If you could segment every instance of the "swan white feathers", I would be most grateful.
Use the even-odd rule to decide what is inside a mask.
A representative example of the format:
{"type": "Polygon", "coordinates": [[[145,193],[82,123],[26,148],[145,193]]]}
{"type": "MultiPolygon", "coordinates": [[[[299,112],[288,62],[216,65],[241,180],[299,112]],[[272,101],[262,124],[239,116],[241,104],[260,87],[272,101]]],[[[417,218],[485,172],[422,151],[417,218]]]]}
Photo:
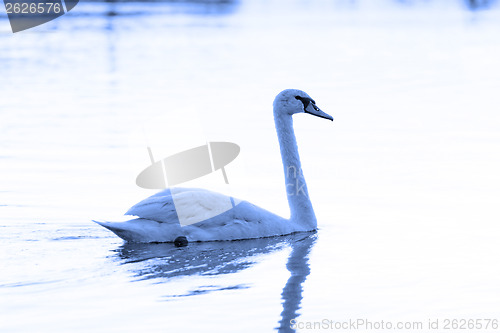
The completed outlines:
{"type": "Polygon", "coordinates": [[[125,214],[138,217],[124,222],[95,222],[110,230],[123,239],[132,242],[173,242],[178,236],[184,236],[190,241],[207,241],[249,239],[290,234],[295,232],[312,231],[318,227],[302,171],[293,126],[292,115],[296,113],[307,113],[333,121],[333,118],[319,109],[314,101],[305,92],[294,89],[287,89],[278,94],[273,105],[275,122],[285,175],[286,192],[291,212],[290,218],[286,219],[246,201],[234,199],[235,206],[229,210],[225,208],[229,198],[224,195],[203,189],[175,188],[175,207],[171,191],[167,189],[149,197],[130,208],[125,214]],[[189,211],[188,216],[183,216],[183,221],[202,221],[192,224],[179,222],[178,211],[189,211]]]}

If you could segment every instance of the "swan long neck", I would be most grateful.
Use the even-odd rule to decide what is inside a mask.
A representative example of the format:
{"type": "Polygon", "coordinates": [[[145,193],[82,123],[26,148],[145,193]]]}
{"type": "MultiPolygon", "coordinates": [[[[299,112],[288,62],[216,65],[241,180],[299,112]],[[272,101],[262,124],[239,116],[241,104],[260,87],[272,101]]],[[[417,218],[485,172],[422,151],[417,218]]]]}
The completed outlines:
{"type": "Polygon", "coordinates": [[[316,229],[317,225],[317,221],[315,215],[309,196],[305,179],[303,174],[295,136],[293,128],[293,123],[292,116],[275,108],[274,116],[284,170],[285,178],[286,192],[291,213],[290,220],[303,226],[308,230],[316,229]]]}

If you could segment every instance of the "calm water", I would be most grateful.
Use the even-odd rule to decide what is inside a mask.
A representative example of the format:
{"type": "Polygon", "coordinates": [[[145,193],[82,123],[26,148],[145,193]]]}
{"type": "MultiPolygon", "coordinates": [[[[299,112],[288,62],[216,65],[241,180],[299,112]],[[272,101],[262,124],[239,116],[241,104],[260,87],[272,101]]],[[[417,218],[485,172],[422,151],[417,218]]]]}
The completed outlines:
{"type": "Polygon", "coordinates": [[[461,1],[229,1],[218,3],[80,3],[71,13],[30,31],[12,34],[3,10],[0,22],[0,332],[80,332],[171,331],[266,332],[280,327],[287,332],[291,318],[304,323],[326,319],[341,322],[363,318],[375,322],[422,322],[426,332],[429,320],[500,318],[500,242],[500,211],[500,113],[498,109],[498,90],[500,86],[500,9],[496,5],[473,11],[461,1]],[[136,202],[154,193],[135,186],[135,177],[149,162],[144,138],[137,140],[143,123],[164,117],[160,139],[167,138],[164,149],[178,149],[192,137],[167,120],[174,116],[203,125],[203,139],[238,142],[242,149],[239,158],[227,170],[236,191],[244,189],[246,199],[277,213],[287,215],[281,163],[271,114],[272,100],[280,90],[294,87],[308,91],[321,108],[335,117],[334,123],[298,114],[295,124],[305,174],[320,226],[318,233],[257,240],[195,244],[180,249],[168,244],[130,245],[90,221],[120,215],[136,202]]]}

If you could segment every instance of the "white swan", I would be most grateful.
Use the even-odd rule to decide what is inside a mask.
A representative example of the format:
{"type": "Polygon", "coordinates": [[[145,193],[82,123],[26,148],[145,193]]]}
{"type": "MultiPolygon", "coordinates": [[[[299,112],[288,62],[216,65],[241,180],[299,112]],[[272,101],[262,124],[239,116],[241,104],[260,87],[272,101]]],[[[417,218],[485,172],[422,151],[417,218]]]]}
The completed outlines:
{"type": "Polygon", "coordinates": [[[175,206],[182,205],[189,208],[191,215],[197,217],[200,222],[193,224],[181,226],[173,202],[172,196],[169,189],[160,192],[140,202],[127,211],[126,215],[132,215],[138,218],[123,222],[95,222],[110,230],[123,239],[132,242],[173,242],[178,237],[184,236],[189,241],[204,241],[248,239],[290,234],[295,232],[312,231],[317,228],[317,220],[308,193],[304,177],[302,173],[296,140],[294,133],[292,115],[298,113],[308,113],[325,119],[334,120],[331,116],[320,110],[315,103],[305,92],[294,89],[287,89],[278,94],[274,101],[274,117],[280,148],[285,175],[286,192],[291,213],[290,218],[286,219],[254,205],[246,201],[241,201],[233,208],[215,216],[209,213],[218,207],[218,202],[227,203],[228,198],[224,195],[206,190],[189,188],[183,189],[176,188],[175,195],[175,206]],[[206,220],[202,216],[214,216],[206,220]]]}

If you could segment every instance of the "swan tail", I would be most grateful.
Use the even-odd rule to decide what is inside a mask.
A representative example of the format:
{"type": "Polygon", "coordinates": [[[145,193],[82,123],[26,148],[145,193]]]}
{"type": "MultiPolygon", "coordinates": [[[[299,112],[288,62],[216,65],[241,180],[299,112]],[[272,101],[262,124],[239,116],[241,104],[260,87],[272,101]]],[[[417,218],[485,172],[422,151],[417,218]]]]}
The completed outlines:
{"type": "Polygon", "coordinates": [[[175,238],[182,235],[182,230],[176,230],[175,226],[146,219],[139,218],[123,222],[93,221],[94,222],[109,230],[121,238],[128,242],[144,243],[161,242],[174,242],[175,238]]]}

